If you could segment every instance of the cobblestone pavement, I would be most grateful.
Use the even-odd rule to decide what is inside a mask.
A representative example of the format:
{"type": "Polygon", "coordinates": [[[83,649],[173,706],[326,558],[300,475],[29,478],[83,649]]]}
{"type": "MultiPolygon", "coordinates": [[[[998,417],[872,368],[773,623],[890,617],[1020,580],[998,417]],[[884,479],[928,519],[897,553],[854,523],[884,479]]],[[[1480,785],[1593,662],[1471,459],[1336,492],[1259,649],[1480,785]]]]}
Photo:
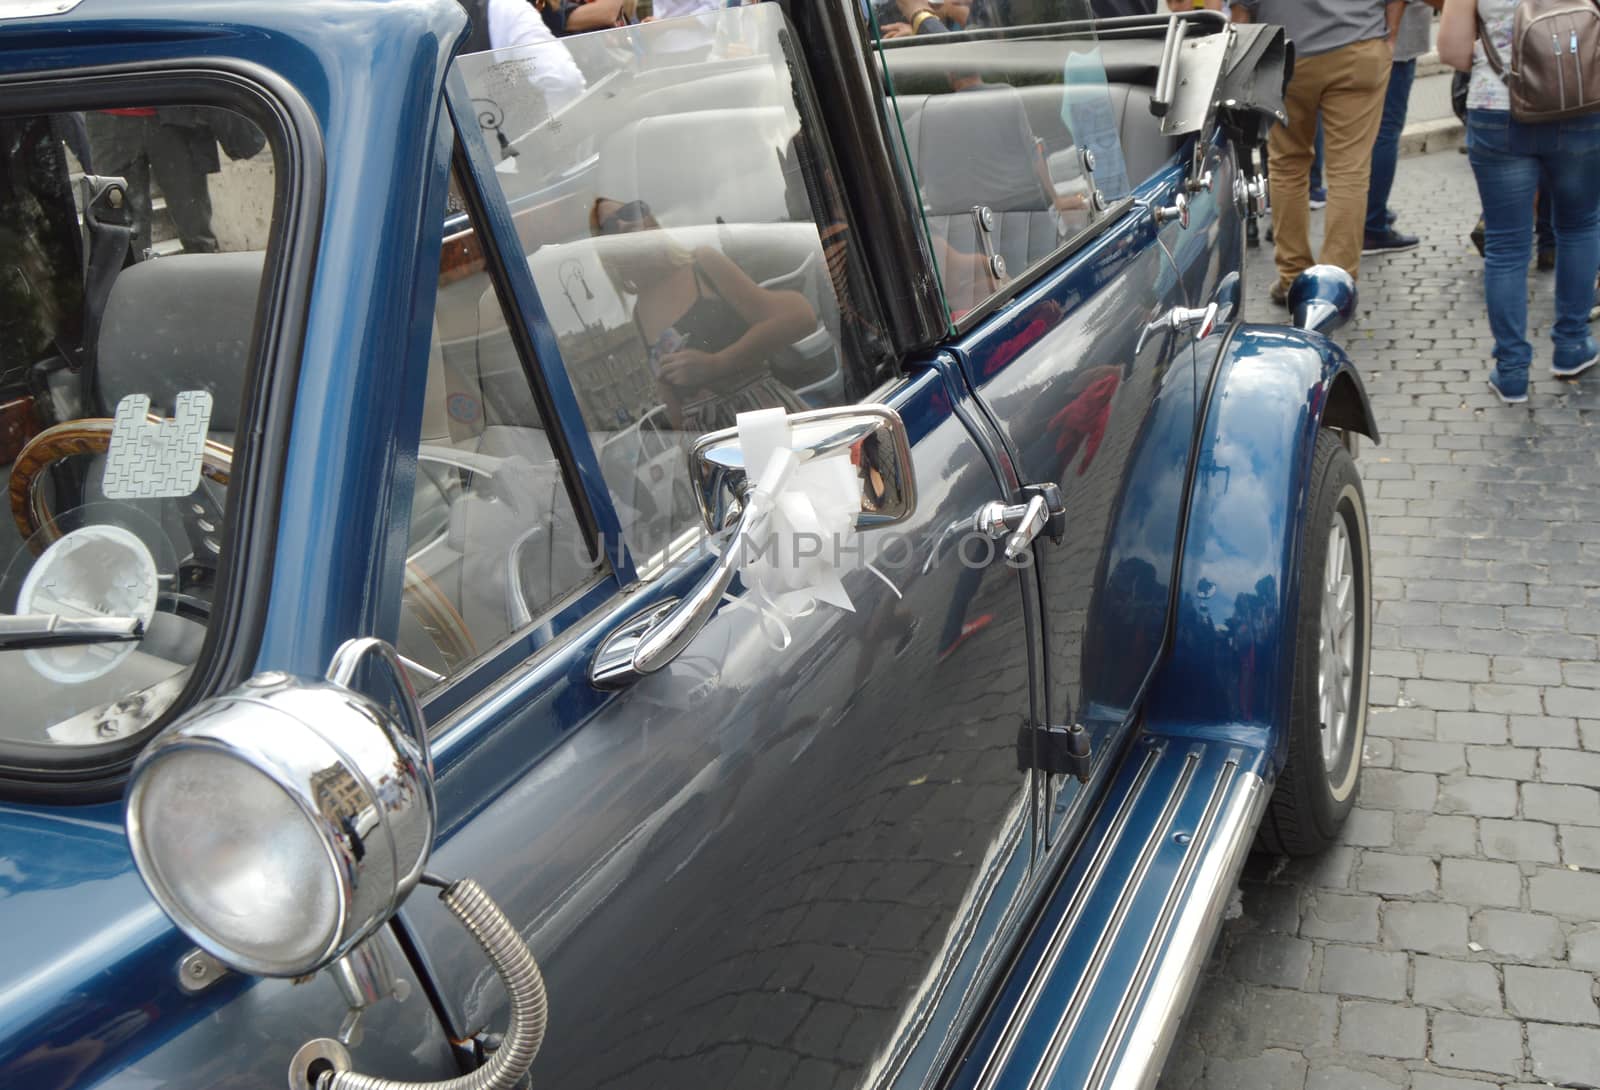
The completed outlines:
{"type": "MultiPolygon", "coordinates": [[[[1359,455],[1372,519],[1376,610],[1371,714],[1361,798],[1338,847],[1312,862],[1253,858],[1241,889],[1242,913],[1227,924],[1161,1084],[1163,1090],[1208,1088],[1477,1090],[1535,1086],[1600,1087],[1600,1014],[1595,997],[1600,951],[1600,408],[1600,377],[1566,384],[1549,377],[1550,275],[1530,272],[1535,366],[1530,406],[1501,407],[1484,386],[1491,345],[1482,299],[1481,262],[1465,241],[1479,205],[1466,157],[1450,152],[1403,161],[1394,201],[1400,227],[1426,237],[1418,251],[1364,260],[1360,319],[1341,333],[1372,393],[1384,443],[1359,455]]],[[[1252,318],[1279,320],[1263,296],[1272,279],[1269,245],[1251,263],[1252,318]]]]}

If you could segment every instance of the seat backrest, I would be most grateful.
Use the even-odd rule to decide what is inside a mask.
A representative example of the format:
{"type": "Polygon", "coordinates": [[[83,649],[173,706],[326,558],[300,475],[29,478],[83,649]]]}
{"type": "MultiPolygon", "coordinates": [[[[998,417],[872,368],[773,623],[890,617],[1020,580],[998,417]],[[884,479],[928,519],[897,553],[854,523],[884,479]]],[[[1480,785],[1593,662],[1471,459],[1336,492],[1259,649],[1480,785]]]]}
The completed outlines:
{"type": "Polygon", "coordinates": [[[177,392],[207,389],[212,395],[211,432],[236,432],[263,270],[263,251],[233,253],[173,255],[140,262],[121,271],[112,285],[98,339],[96,368],[103,404],[91,410],[109,416],[124,396],[135,393],[149,395],[154,411],[171,410],[177,392]]]}
{"type": "Polygon", "coordinates": [[[782,159],[800,126],[792,110],[773,106],[705,110],[643,118],[625,125],[605,139],[600,149],[595,195],[619,201],[644,200],[664,227],[685,227],[727,223],[773,223],[789,219],[782,159]],[[705,155],[704,148],[716,146],[716,155],[705,155]]]}

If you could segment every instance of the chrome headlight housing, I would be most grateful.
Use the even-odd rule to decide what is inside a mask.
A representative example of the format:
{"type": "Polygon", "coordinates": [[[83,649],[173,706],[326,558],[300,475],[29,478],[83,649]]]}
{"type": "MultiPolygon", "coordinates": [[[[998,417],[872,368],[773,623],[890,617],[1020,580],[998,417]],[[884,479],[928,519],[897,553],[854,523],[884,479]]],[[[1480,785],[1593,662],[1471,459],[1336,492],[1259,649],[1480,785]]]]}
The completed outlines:
{"type": "Polygon", "coordinates": [[[426,740],[416,702],[391,648],[377,640],[361,640],[342,647],[326,681],[266,673],[184,715],[153,740],[133,767],[127,796],[126,821],[134,859],[152,895],[183,932],[204,950],[239,972],[289,978],[310,973],[347,953],[388,920],[420,879],[432,844],[436,817],[426,740]],[[389,666],[400,694],[396,712],[346,686],[359,663],[375,656],[389,666]]]}

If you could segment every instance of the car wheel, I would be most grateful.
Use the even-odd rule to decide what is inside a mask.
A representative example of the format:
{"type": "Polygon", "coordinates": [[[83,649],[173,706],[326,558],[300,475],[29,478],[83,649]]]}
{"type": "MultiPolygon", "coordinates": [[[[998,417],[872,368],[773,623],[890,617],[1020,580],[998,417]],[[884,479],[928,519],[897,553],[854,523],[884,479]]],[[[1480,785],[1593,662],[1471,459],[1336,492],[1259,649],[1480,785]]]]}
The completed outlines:
{"type": "Polygon", "coordinates": [[[1356,800],[1367,717],[1368,681],[1372,625],[1369,533],[1362,485],[1352,457],[1334,432],[1323,430],[1317,437],[1302,553],[1304,558],[1298,607],[1288,757],[1261,828],[1261,847],[1280,854],[1310,855],[1332,844],[1356,800]]]}

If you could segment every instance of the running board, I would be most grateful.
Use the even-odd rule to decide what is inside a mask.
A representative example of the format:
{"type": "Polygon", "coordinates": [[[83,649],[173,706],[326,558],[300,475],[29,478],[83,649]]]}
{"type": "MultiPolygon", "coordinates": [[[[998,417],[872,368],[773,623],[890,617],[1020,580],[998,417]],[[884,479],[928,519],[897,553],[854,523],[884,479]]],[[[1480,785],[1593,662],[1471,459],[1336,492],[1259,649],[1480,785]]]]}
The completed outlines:
{"type": "Polygon", "coordinates": [[[947,1085],[947,1090],[1132,1090],[1154,1086],[1229,900],[1270,792],[1261,775],[1265,763],[1257,750],[1234,743],[1146,735],[1131,751],[993,1000],[989,1013],[947,1085]]]}

